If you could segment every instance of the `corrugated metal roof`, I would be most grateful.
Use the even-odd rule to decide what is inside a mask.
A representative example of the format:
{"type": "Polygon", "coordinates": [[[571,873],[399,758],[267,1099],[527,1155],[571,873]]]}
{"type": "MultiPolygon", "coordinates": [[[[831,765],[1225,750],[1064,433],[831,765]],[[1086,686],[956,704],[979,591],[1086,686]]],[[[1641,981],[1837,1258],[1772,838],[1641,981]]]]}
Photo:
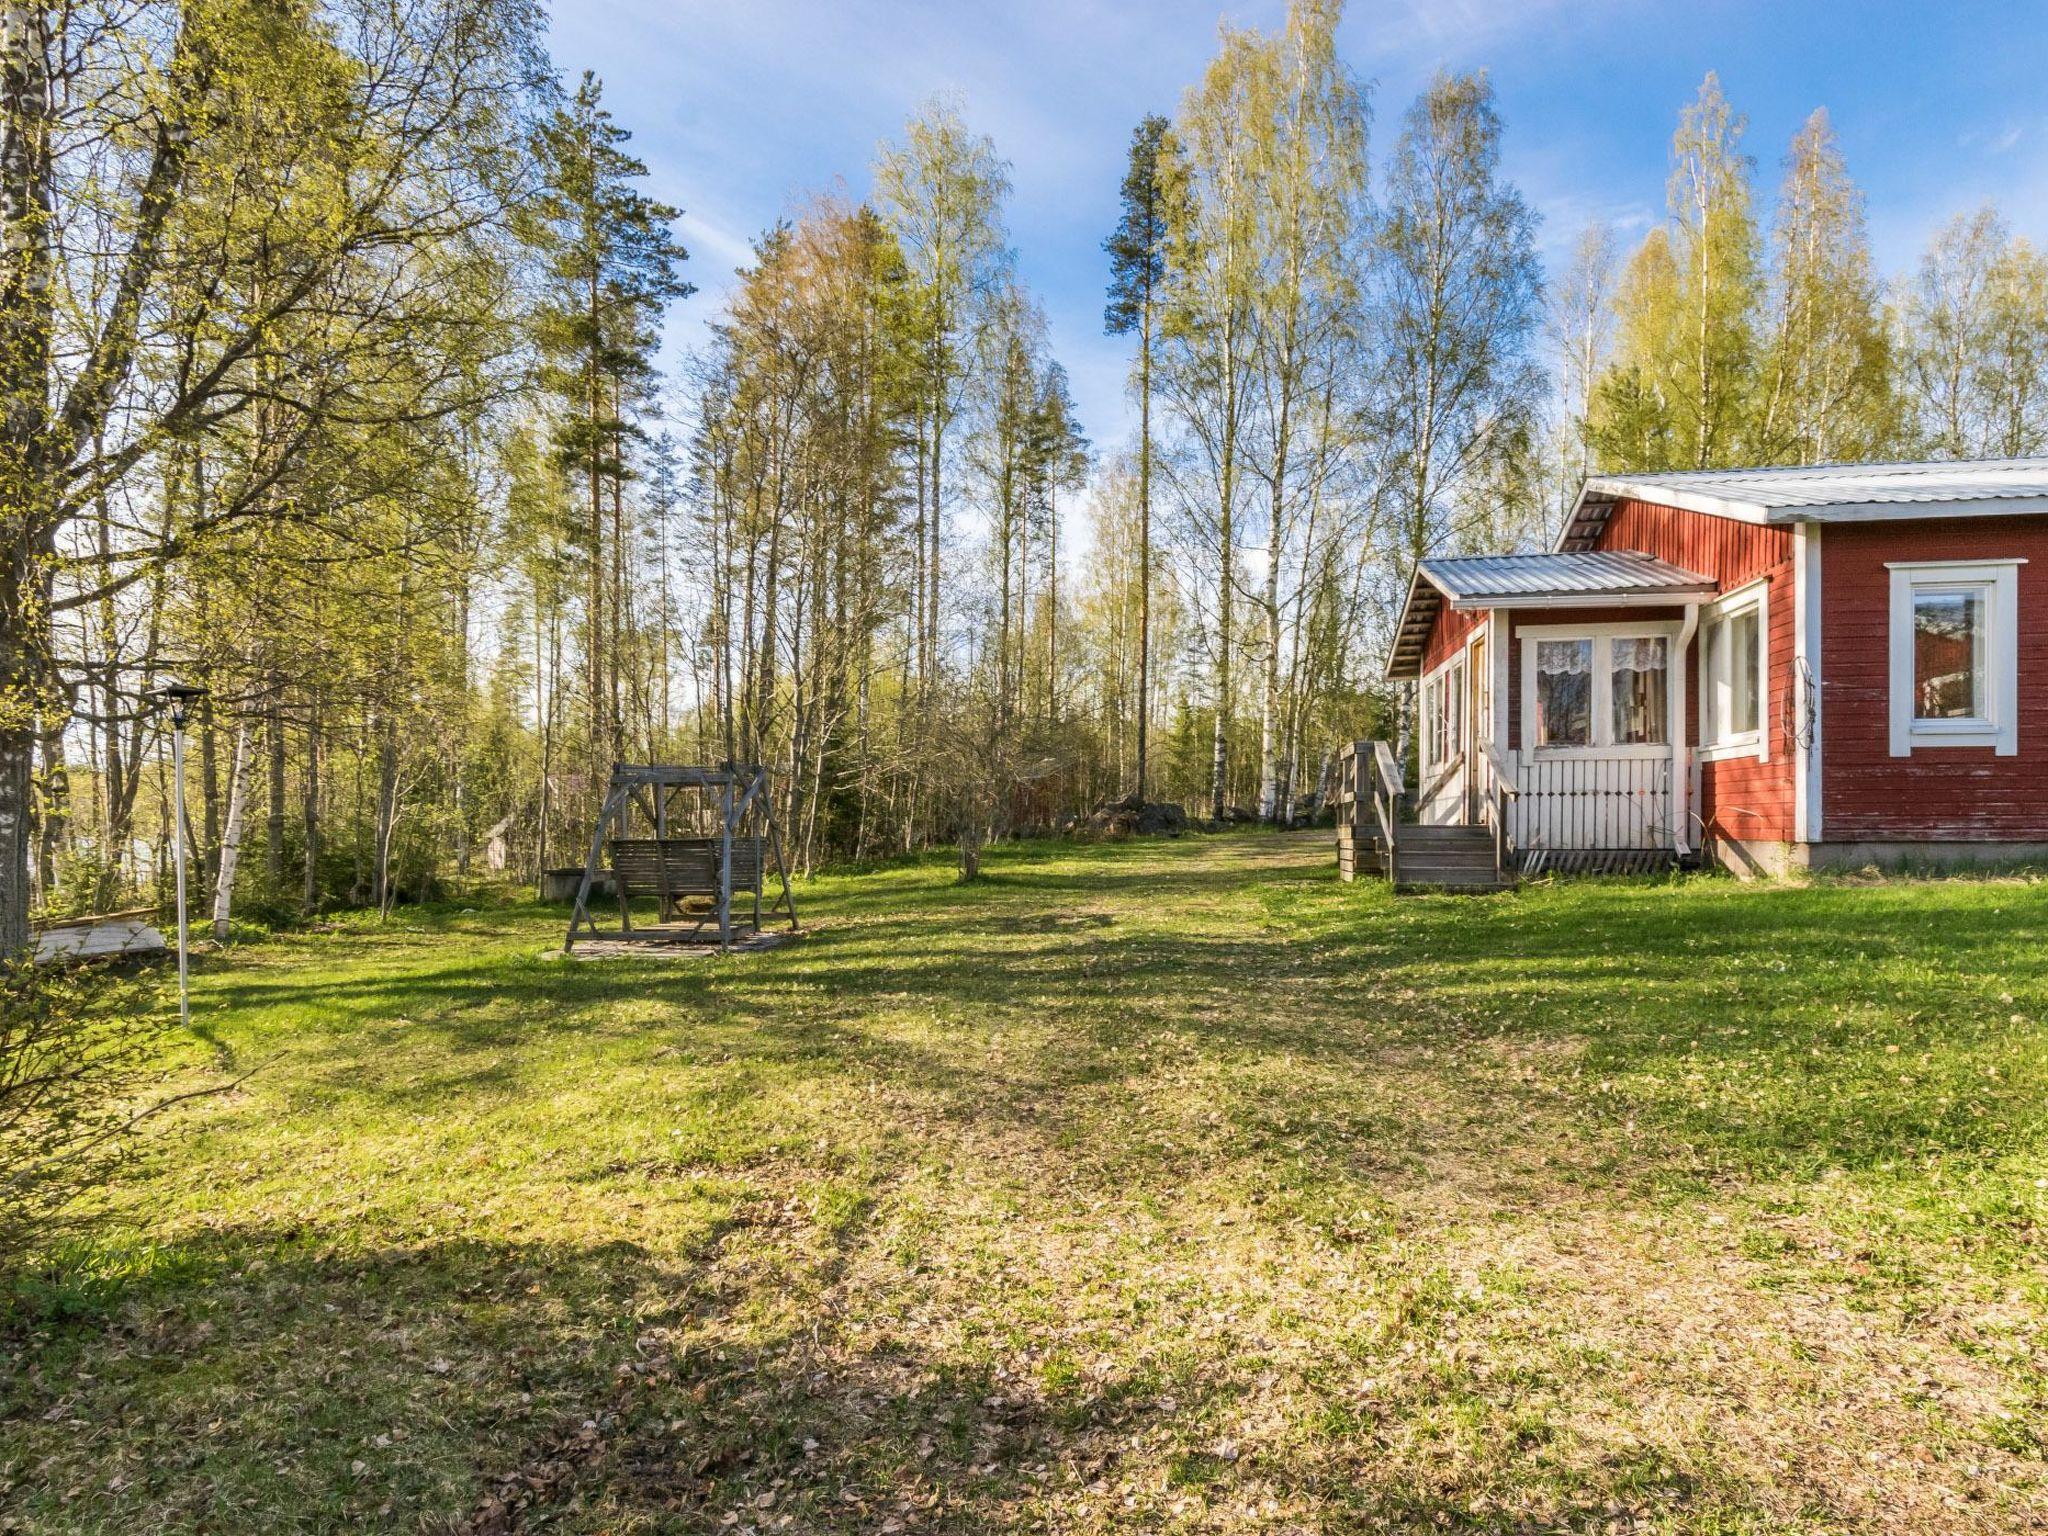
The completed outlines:
{"type": "Polygon", "coordinates": [[[1619,551],[1437,557],[1421,562],[1421,572],[1454,602],[1483,598],[1509,598],[1665,594],[1680,596],[1714,590],[1713,579],[1640,553],[1619,551]]]}
{"type": "Polygon", "coordinates": [[[1558,545],[1561,550],[1585,550],[1595,543],[1615,501],[1635,499],[1759,523],[1854,521],[2048,512],[2048,457],[2010,459],[1760,468],[1595,476],[1587,480],[1558,545]]]}
{"type": "Polygon", "coordinates": [[[1596,605],[1603,602],[1667,600],[1676,603],[1711,595],[1716,588],[1713,579],[1638,552],[1601,551],[1578,553],[1545,553],[1434,558],[1421,562],[1416,569],[1389,656],[1386,675],[1394,679],[1419,677],[1422,658],[1435,618],[1446,602],[1482,607],[1511,607],[1579,602],[1596,605]]]}
{"type": "Polygon", "coordinates": [[[2048,500],[2048,458],[2011,459],[1719,470],[1595,477],[1588,485],[1609,494],[1625,493],[1631,487],[1661,488],[1711,496],[1765,511],[1782,508],[1851,508],[2025,499],[2048,500]]]}

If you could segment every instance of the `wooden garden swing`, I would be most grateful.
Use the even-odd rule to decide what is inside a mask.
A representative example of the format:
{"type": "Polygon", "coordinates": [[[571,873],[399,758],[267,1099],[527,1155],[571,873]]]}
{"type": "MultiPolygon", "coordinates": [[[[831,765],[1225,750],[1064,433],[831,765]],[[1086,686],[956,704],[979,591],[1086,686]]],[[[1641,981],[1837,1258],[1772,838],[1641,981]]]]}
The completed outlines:
{"type": "Polygon", "coordinates": [[[720,950],[730,950],[736,935],[760,935],[764,919],[784,914],[792,932],[798,925],[787,865],[770,803],[768,770],[754,765],[703,766],[614,764],[608,792],[599,812],[563,948],[572,953],[577,938],[675,945],[709,943],[708,930],[715,927],[720,950]],[[620,921],[617,932],[601,932],[590,910],[590,896],[608,846],[620,921]],[[652,896],[657,902],[655,923],[635,928],[630,910],[633,898],[652,896]],[[771,861],[780,891],[764,910],[763,897],[771,861]],[[696,802],[678,807],[676,797],[694,791],[696,802]],[[636,815],[647,835],[628,835],[636,815]],[[734,897],[747,898],[736,922],[734,897]],[[690,835],[672,835],[678,825],[691,827],[690,835]]]}

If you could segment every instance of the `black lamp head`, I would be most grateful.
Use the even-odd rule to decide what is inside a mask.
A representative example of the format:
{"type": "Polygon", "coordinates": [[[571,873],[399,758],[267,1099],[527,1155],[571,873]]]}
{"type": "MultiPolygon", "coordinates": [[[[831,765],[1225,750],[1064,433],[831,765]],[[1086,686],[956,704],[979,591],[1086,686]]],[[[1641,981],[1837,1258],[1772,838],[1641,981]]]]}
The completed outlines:
{"type": "Polygon", "coordinates": [[[190,706],[207,695],[207,690],[202,687],[171,680],[150,691],[147,696],[161,704],[167,704],[171,711],[174,725],[181,726],[185,723],[190,706]]]}

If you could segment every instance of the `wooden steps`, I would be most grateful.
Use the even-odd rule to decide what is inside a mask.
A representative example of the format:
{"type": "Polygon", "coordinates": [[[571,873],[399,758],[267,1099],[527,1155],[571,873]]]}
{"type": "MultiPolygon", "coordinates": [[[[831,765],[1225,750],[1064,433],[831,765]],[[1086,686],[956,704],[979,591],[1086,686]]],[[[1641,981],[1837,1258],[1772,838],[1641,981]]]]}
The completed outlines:
{"type": "Polygon", "coordinates": [[[1444,826],[1405,825],[1400,828],[1396,862],[1396,894],[1427,891],[1482,893],[1510,889],[1514,882],[1503,878],[1496,865],[1494,834],[1488,827],[1468,825],[1444,826]]]}

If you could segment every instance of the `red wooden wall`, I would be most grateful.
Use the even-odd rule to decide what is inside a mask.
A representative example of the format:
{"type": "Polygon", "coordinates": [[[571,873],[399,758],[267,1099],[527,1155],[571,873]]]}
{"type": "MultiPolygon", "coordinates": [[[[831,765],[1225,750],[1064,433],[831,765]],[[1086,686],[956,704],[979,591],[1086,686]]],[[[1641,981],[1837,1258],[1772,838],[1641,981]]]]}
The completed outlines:
{"type": "Polygon", "coordinates": [[[1437,614],[1423,654],[1422,673],[1425,677],[1464,645],[1475,630],[1482,626],[1488,616],[1485,610],[1454,611],[1446,599],[1437,614]]]}
{"type": "Polygon", "coordinates": [[[1821,658],[1823,714],[1821,837],[1827,841],[2048,840],[2048,516],[1992,517],[1827,525],[1821,538],[1821,658]],[[2028,559],[2019,569],[2019,755],[1999,758],[1991,747],[1923,749],[1901,759],[1889,755],[1889,561],[2000,559],[2028,559]]]}

